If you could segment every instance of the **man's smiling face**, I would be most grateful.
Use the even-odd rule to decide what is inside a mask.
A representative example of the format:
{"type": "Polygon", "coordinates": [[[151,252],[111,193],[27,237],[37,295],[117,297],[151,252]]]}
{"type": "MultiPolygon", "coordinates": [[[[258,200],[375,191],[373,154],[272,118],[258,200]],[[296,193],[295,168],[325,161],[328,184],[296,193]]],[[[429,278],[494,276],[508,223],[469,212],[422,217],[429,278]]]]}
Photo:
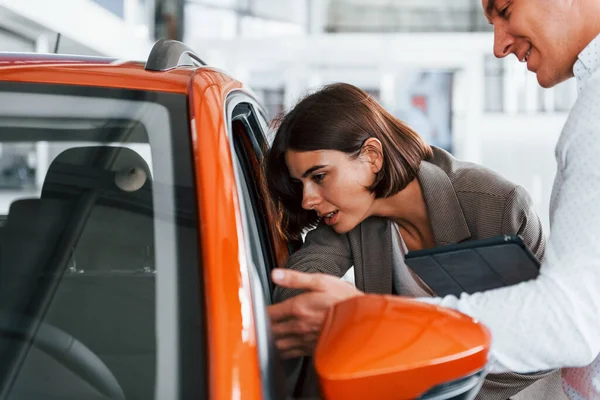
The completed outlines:
{"type": "Polygon", "coordinates": [[[573,76],[572,69],[578,54],[576,24],[572,18],[574,13],[573,0],[482,0],[483,11],[487,19],[494,27],[494,53],[499,59],[514,53],[518,60],[527,63],[527,68],[536,74],[539,84],[546,88],[551,87],[573,76]]]}

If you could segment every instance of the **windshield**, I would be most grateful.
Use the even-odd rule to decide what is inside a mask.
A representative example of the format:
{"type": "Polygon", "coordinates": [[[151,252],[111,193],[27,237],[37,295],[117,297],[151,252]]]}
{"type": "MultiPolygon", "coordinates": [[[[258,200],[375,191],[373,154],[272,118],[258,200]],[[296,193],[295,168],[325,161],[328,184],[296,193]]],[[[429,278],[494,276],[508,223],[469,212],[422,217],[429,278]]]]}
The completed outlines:
{"type": "Polygon", "coordinates": [[[15,399],[61,398],[84,399],[125,398],[130,399],[205,398],[204,345],[196,207],[186,95],[110,89],[34,84],[1,83],[0,92],[0,378],[2,398],[15,399]]]}

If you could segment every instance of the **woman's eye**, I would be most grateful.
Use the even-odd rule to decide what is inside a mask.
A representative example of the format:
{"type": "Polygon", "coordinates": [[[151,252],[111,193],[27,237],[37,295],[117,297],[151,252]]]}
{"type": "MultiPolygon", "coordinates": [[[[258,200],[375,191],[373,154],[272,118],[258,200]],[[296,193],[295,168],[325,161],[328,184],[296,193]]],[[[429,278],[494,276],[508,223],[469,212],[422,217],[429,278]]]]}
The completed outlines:
{"type": "Polygon", "coordinates": [[[326,174],[324,173],[320,174],[316,174],[315,176],[314,174],[312,178],[315,183],[321,183],[323,180],[326,174]]]}

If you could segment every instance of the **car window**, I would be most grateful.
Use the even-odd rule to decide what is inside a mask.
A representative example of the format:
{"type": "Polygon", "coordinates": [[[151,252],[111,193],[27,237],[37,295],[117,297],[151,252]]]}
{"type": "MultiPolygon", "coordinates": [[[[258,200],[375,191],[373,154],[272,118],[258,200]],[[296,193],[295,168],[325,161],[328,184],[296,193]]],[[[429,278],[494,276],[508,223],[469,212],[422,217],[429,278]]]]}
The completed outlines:
{"type": "Polygon", "coordinates": [[[0,390],[6,399],[71,398],[84,399],[129,399],[206,398],[204,337],[201,292],[196,203],[185,95],[69,86],[1,83],[0,88],[0,326],[0,390]]]}
{"type": "Polygon", "coordinates": [[[273,246],[270,235],[270,228],[261,188],[260,161],[261,147],[255,137],[262,134],[261,130],[253,131],[250,125],[251,122],[256,122],[252,113],[244,106],[237,106],[236,111],[238,113],[233,122],[233,138],[236,164],[240,181],[238,186],[243,197],[244,213],[248,229],[247,236],[249,241],[252,259],[259,275],[265,297],[270,304],[272,285],[269,278],[270,271],[275,267],[275,259],[273,246]]]}
{"type": "Polygon", "coordinates": [[[257,112],[256,115],[258,121],[260,125],[261,130],[264,136],[265,137],[269,147],[272,143],[274,138],[275,131],[269,123],[266,114],[265,114],[261,112],[257,112]]]}
{"type": "Polygon", "coordinates": [[[232,147],[236,172],[237,185],[243,219],[244,235],[250,259],[249,272],[253,288],[253,306],[256,328],[258,349],[264,398],[284,398],[286,390],[285,386],[285,377],[271,337],[270,325],[265,306],[271,303],[272,284],[270,278],[270,271],[276,266],[284,264],[287,253],[286,243],[278,235],[265,203],[266,201],[262,188],[261,160],[263,151],[266,147],[264,134],[257,121],[255,107],[249,102],[242,102],[238,101],[232,111],[231,131],[232,147]]]}
{"type": "MultiPolygon", "coordinates": [[[[261,235],[258,224],[257,216],[253,207],[250,189],[244,177],[238,186],[241,197],[242,212],[244,223],[245,235],[250,252],[252,264],[257,274],[261,284],[261,290],[264,298],[269,304],[271,299],[269,280],[267,276],[268,261],[264,258],[263,245],[261,239],[261,235]]],[[[235,161],[235,166],[238,176],[243,176],[243,168],[239,158],[236,154],[235,161]]]]}

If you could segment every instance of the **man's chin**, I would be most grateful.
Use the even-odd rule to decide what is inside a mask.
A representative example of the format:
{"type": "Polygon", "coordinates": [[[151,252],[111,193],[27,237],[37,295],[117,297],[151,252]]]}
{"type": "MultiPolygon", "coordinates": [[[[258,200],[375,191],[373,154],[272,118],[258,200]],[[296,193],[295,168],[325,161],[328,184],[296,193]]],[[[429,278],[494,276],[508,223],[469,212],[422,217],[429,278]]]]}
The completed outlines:
{"type": "Polygon", "coordinates": [[[538,83],[542,88],[546,89],[550,88],[556,85],[557,84],[550,80],[546,80],[546,79],[542,77],[541,78],[539,74],[538,73],[537,78],[538,83]]]}
{"type": "Polygon", "coordinates": [[[536,76],[538,83],[542,88],[546,89],[551,88],[565,81],[571,77],[565,75],[564,77],[553,74],[552,75],[546,74],[542,71],[537,71],[536,76]]]}

